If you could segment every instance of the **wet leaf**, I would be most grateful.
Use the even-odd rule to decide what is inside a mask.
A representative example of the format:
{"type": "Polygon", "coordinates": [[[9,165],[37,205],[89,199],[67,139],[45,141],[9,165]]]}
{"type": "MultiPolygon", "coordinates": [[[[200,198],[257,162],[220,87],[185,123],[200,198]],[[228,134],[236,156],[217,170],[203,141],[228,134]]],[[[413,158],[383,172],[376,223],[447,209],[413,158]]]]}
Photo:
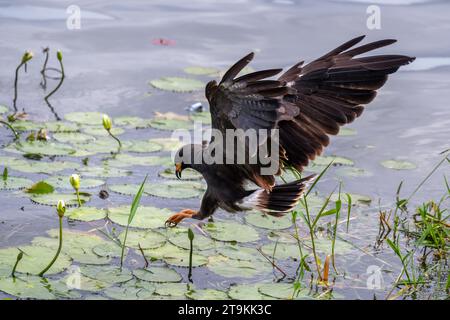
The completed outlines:
{"type": "Polygon", "coordinates": [[[69,155],[75,152],[73,148],[68,146],[64,144],[47,141],[21,141],[16,143],[12,146],[20,152],[27,154],[37,154],[47,156],[62,156],[69,155]]]}
{"type": "MultiPolygon", "coordinates": [[[[77,197],[75,193],[71,194],[61,193],[52,193],[50,194],[32,194],[30,197],[31,201],[41,205],[56,206],[59,200],[63,200],[67,206],[77,206],[78,204],[77,197]]],[[[90,196],[80,194],[80,199],[81,203],[85,203],[90,200],[90,196]]]]}
{"type": "Polygon", "coordinates": [[[353,166],[354,162],[350,159],[344,157],[338,156],[333,156],[322,156],[318,157],[311,163],[315,165],[316,166],[326,166],[332,161],[333,161],[333,165],[337,166],[338,165],[353,166]]]}
{"type": "MultiPolygon", "coordinates": [[[[155,207],[145,206],[141,206],[137,209],[137,213],[135,218],[130,225],[130,227],[134,227],[147,229],[160,228],[164,227],[165,222],[172,212],[168,209],[160,209],[155,207]]],[[[110,208],[108,210],[108,215],[109,219],[115,223],[124,226],[128,225],[127,224],[130,210],[130,206],[120,206],[122,207],[110,208]]]]}
{"type": "Polygon", "coordinates": [[[67,161],[50,162],[38,161],[33,161],[33,162],[21,160],[16,160],[16,163],[11,164],[10,168],[20,172],[31,173],[42,173],[51,174],[60,171],[68,169],[74,170],[73,169],[79,168],[80,165],[76,163],[67,161]]]}
{"type": "Polygon", "coordinates": [[[133,273],[137,278],[145,281],[154,282],[161,282],[159,283],[168,282],[178,282],[182,280],[182,277],[174,270],[167,267],[151,267],[147,269],[138,269],[133,271],[133,273]]]}
{"type": "Polygon", "coordinates": [[[84,167],[80,170],[79,171],[81,175],[81,176],[98,177],[108,178],[119,177],[123,177],[128,176],[132,174],[132,171],[117,168],[105,166],[106,167],[84,167]]]}
{"type": "Polygon", "coordinates": [[[186,294],[187,297],[194,300],[228,300],[229,298],[226,292],[218,290],[212,289],[196,289],[188,292],[186,294]]]}
{"type": "Polygon", "coordinates": [[[6,180],[0,180],[0,190],[18,190],[23,189],[32,185],[34,181],[25,178],[17,177],[13,177],[9,176],[6,180]]]}
{"type": "Polygon", "coordinates": [[[0,291],[2,291],[13,296],[24,299],[36,299],[45,300],[56,299],[56,296],[52,294],[48,288],[48,285],[43,278],[36,276],[24,276],[16,277],[15,279],[11,277],[7,278],[0,278],[0,291]]]}
{"type": "Polygon", "coordinates": [[[270,272],[273,268],[268,263],[260,261],[250,261],[230,259],[226,257],[222,256],[213,256],[209,258],[209,262],[207,268],[213,272],[221,276],[229,278],[252,278],[258,275],[270,272]]]}
{"type": "Polygon", "coordinates": [[[133,277],[131,271],[125,268],[121,269],[115,266],[103,266],[89,265],[81,266],[80,270],[82,274],[90,278],[98,280],[109,284],[113,284],[125,282],[131,280],[133,277]]]}
{"type": "Polygon", "coordinates": [[[85,134],[77,132],[61,132],[53,134],[53,139],[63,143],[85,143],[96,140],[95,139],[95,137],[85,134]]]}
{"type": "MultiPolygon", "coordinates": [[[[176,232],[172,232],[172,234],[168,236],[168,241],[173,244],[181,248],[186,249],[190,249],[190,243],[189,245],[187,230],[178,228],[176,232]]],[[[216,245],[214,241],[200,234],[196,234],[193,244],[194,251],[201,250],[207,250],[212,249],[216,247],[216,245]]]]}
{"type": "Polygon", "coordinates": [[[249,213],[245,215],[245,221],[248,223],[261,228],[276,230],[289,228],[292,224],[292,219],[289,213],[281,217],[269,216],[271,215],[260,213],[249,213]]]}
{"type": "MultiPolygon", "coordinates": [[[[103,126],[85,126],[83,130],[86,134],[94,136],[106,137],[110,136],[103,126]]],[[[124,129],[117,127],[112,127],[110,131],[115,136],[117,136],[122,134],[126,131],[124,129]]]]}
{"type": "Polygon", "coordinates": [[[121,247],[118,243],[111,241],[100,244],[97,245],[92,248],[92,251],[99,256],[104,257],[117,258],[121,256],[121,252],[122,248],[121,247]]]}
{"type": "MultiPolygon", "coordinates": [[[[81,275],[80,274],[79,281],[79,290],[93,292],[100,292],[112,285],[109,283],[81,275]]],[[[70,276],[67,276],[60,280],[64,283],[68,282],[70,276]]]]}
{"type": "Polygon", "coordinates": [[[118,117],[114,119],[114,121],[115,125],[119,126],[123,126],[129,128],[146,128],[150,126],[150,123],[151,119],[144,119],[139,117],[127,116],[121,116],[123,117],[118,117]]]}
{"type": "MultiPolygon", "coordinates": [[[[127,247],[138,249],[140,244],[140,247],[144,249],[155,248],[162,246],[166,241],[165,236],[155,231],[151,230],[129,230],[128,233],[126,244],[127,247]]],[[[125,231],[124,231],[118,236],[119,240],[123,243],[125,231]]]]}
{"type": "Polygon", "coordinates": [[[170,296],[179,297],[183,296],[188,292],[190,288],[188,287],[193,287],[183,283],[165,283],[157,286],[156,286],[155,290],[155,294],[165,296],[170,296]]]}
{"type": "Polygon", "coordinates": [[[97,112],[73,112],[65,115],[65,119],[69,121],[74,122],[81,124],[88,125],[101,125],[102,121],[103,113],[97,112]]]}
{"type": "MultiPolygon", "coordinates": [[[[72,190],[73,188],[71,185],[67,176],[52,176],[44,181],[52,185],[56,188],[72,190]]],[[[97,179],[91,179],[87,178],[85,179],[81,179],[80,184],[80,189],[84,189],[95,188],[103,185],[104,181],[97,179]]]]}
{"type": "MultiPolygon", "coordinates": [[[[182,249],[178,247],[168,243],[166,244],[160,247],[153,249],[148,249],[144,250],[146,255],[154,259],[163,260],[167,263],[171,265],[183,267],[189,267],[189,250],[182,249]]],[[[208,264],[208,259],[204,256],[199,254],[193,253],[192,266],[197,267],[208,264]]]]}
{"type": "Polygon", "coordinates": [[[386,160],[381,162],[381,165],[387,168],[397,170],[411,170],[416,168],[416,165],[413,163],[407,161],[399,160],[386,160]]]}
{"type": "Polygon", "coordinates": [[[33,194],[46,194],[51,193],[54,191],[54,187],[50,184],[46,182],[42,181],[41,181],[32,185],[31,187],[27,188],[25,192],[33,194]]]}
{"type": "Polygon", "coordinates": [[[217,221],[217,222],[205,224],[204,229],[214,239],[222,241],[231,242],[251,242],[259,240],[259,236],[256,230],[250,226],[234,222],[217,221]]]}
{"type": "Polygon", "coordinates": [[[261,294],[258,289],[259,289],[260,284],[237,284],[239,285],[235,285],[231,286],[228,292],[228,296],[232,299],[237,300],[268,300],[271,298],[266,295],[261,294]]]}
{"type": "Polygon", "coordinates": [[[204,83],[198,80],[188,78],[178,77],[166,77],[155,80],[151,80],[150,83],[155,88],[162,90],[178,92],[190,92],[203,89],[205,85],[204,83]]]}
{"type": "Polygon", "coordinates": [[[204,192],[204,188],[202,184],[194,182],[180,181],[165,181],[161,183],[147,183],[146,188],[146,194],[166,198],[173,198],[180,199],[196,197],[200,197],[204,192]]]}
{"type": "Polygon", "coordinates": [[[183,144],[178,139],[174,138],[155,138],[153,139],[148,140],[155,143],[156,143],[162,146],[162,150],[165,151],[177,151],[183,144]]]}
{"type": "Polygon", "coordinates": [[[66,217],[73,220],[84,221],[93,221],[103,219],[105,219],[107,215],[105,209],[99,209],[94,207],[90,207],[84,206],[82,207],[78,208],[68,208],[65,214],[66,217]]]}

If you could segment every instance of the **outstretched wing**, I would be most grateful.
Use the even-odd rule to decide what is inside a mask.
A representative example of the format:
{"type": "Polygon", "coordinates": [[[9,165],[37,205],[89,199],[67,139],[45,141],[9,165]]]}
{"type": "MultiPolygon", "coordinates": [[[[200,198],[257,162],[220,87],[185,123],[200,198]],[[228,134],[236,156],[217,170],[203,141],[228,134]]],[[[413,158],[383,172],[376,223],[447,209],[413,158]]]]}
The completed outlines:
{"type": "MultiPolygon", "coordinates": [[[[399,55],[381,55],[355,58],[359,55],[396,42],[389,39],[374,42],[351,49],[365,37],[361,36],[345,43],[304,67],[302,62],[296,64],[275,80],[267,80],[280,73],[282,69],[273,69],[254,72],[238,77],[239,72],[253,59],[253,52],[246,56],[233,65],[225,74],[219,84],[212,80],[206,87],[206,96],[210,104],[213,129],[220,129],[224,134],[226,129],[268,129],[279,128],[280,142],[280,156],[284,164],[293,166],[300,170],[319,154],[329,142],[328,135],[336,135],[339,131],[339,127],[351,122],[362,113],[364,105],[372,101],[378,89],[386,82],[388,75],[397,71],[400,66],[410,63],[415,58],[399,55]]],[[[258,176],[258,166],[245,166],[246,170],[251,170],[263,183],[256,181],[260,186],[266,188],[273,184],[273,176],[264,177],[258,176]]]]}

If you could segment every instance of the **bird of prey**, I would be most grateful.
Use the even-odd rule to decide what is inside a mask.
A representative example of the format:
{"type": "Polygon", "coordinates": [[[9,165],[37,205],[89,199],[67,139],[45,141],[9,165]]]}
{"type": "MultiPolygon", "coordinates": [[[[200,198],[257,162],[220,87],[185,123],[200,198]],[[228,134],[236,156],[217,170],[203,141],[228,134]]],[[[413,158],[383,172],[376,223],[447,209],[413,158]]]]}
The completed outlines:
{"type": "Polygon", "coordinates": [[[206,163],[203,159],[198,163],[193,163],[191,155],[205,152],[209,147],[190,143],[182,147],[176,155],[175,168],[177,178],[181,178],[182,171],[186,168],[192,168],[201,174],[208,185],[199,210],[185,209],[169,217],[165,226],[174,227],[185,218],[203,219],[210,216],[219,208],[229,212],[256,210],[277,216],[282,215],[292,210],[297,204],[302,194],[315,176],[310,176],[290,183],[275,185],[275,176],[289,166],[301,172],[308,162],[318,156],[329,143],[329,136],[338,134],[340,127],[353,121],[362,114],[365,105],[374,99],[378,90],[385,84],[389,74],[395,73],[400,67],[411,62],[416,58],[402,55],[360,55],[396,42],[392,39],[386,39],[355,47],[365,36],[360,36],[345,43],[317,59],[305,65],[303,61],[296,64],[276,78],[283,69],[270,69],[239,75],[242,70],[254,58],[254,53],[248,54],[233,65],[223,76],[220,82],[210,81],[206,86],[205,93],[210,107],[212,128],[225,133],[228,129],[236,130],[261,129],[278,129],[279,139],[279,169],[275,175],[264,175],[260,172],[263,166],[260,162],[238,164],[206,163]],[[253,189],[248,188],[249,183],[254,185],[253,189]],[[187,152],[191,158],[186,161],[187,152]]]}

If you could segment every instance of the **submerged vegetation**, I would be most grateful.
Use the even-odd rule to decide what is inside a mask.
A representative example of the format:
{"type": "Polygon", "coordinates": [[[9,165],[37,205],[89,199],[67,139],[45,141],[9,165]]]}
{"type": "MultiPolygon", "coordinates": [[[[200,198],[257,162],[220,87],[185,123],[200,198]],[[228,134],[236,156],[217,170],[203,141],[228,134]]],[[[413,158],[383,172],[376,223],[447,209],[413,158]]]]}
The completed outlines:
{"type": "MultiPolygon", "coordinates": [[[[367,169],[357,168],[352,159],[335,155],[318,157],[305,171],[319,174],[291,215],[276,218],[257,212],[233,215],[218,215],[213,219],[199,223],[184,222],[174,229],[164,229],[164,223],[172,211],[188,204],[196,206],[206,187],[196,172],[184,172],[185,181],[175,181],[169,152],[179,147],[180,142],[168,137],[168,131],[180,128],[192,129],[196,120],[209,120],[209,112],[194,113],[188,116],[169,112],[156,114],[151,118],[128,116],[114,117],[114,127],[110,117],[99,112],[72,112],[64,115],[64,121],[34,122],[16,111],[0,122],[12,130],[15,140],[3,141],[0,153],[0,167],[3,171],[0,190],[21,204],[32,201],[37,216],[58,210],[59,228],[48,230],[46,236],[40,235],[17,247],[0,247],[0,291],[6,295],[19,298],[62,299],[150,299],[173,298],[204,299],[337,299],[355,297],[384,299],[447,298],[450,282],[448,268],[450,187],[444,175],[442,197],[419,204],[413,199],[437,168],[449,167],[448,150],[443,158],[408,197],[401,197],[403,182],[399,187],[391,205],[389,198],[377,208],[371,196],[346,192],[345,178],[371,176],[367,169]],[[159,130],[160,137],[151,139],[142,139],[142,130],[159,130]],[[327,179],[338,175],[339,181],[327,179]],[[148,178],[144,172],[152,171],[148,178]]],[[[151,85],[159,89],[178,92],[191,92],[203,87],[203,80],[183,77],[172,77],[152,81],[151,85]]],[[[380,163],[380,170],[416,170],[417,164],[403,160],[388,159],[380,163]]],[[[201,77],[215,76],[220,70],[195,66],[184,69],[189,75],[201,77]]],[[[279,178],[288,181],[300,178],[300,172],[291,170],[279,178]]],[[[61,79],[46,101],[61,85],[65,76],[60,54],[61,79]]],[[[347,129],[342,136],[356,135],[356,131],[347,129]]],[[[6,115],[10,108],[0,107],[0,116],[6,115]]],[[[47,59],[43,67],[45,77],[47,59]]]]}

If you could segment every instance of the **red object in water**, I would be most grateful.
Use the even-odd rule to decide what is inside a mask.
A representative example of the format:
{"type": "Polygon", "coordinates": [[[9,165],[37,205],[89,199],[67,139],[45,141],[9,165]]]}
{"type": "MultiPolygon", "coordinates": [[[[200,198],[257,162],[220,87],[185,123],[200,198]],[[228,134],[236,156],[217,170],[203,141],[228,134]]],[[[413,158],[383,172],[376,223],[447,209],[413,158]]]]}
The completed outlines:
{"type": "Polygon", "coordinates": [[[168,46],[175,45],[175,41],[173,40],[161,38],[155,38],[157,39],[153,39],[152,42],[153,45],[157,45],[168,46]]]}

